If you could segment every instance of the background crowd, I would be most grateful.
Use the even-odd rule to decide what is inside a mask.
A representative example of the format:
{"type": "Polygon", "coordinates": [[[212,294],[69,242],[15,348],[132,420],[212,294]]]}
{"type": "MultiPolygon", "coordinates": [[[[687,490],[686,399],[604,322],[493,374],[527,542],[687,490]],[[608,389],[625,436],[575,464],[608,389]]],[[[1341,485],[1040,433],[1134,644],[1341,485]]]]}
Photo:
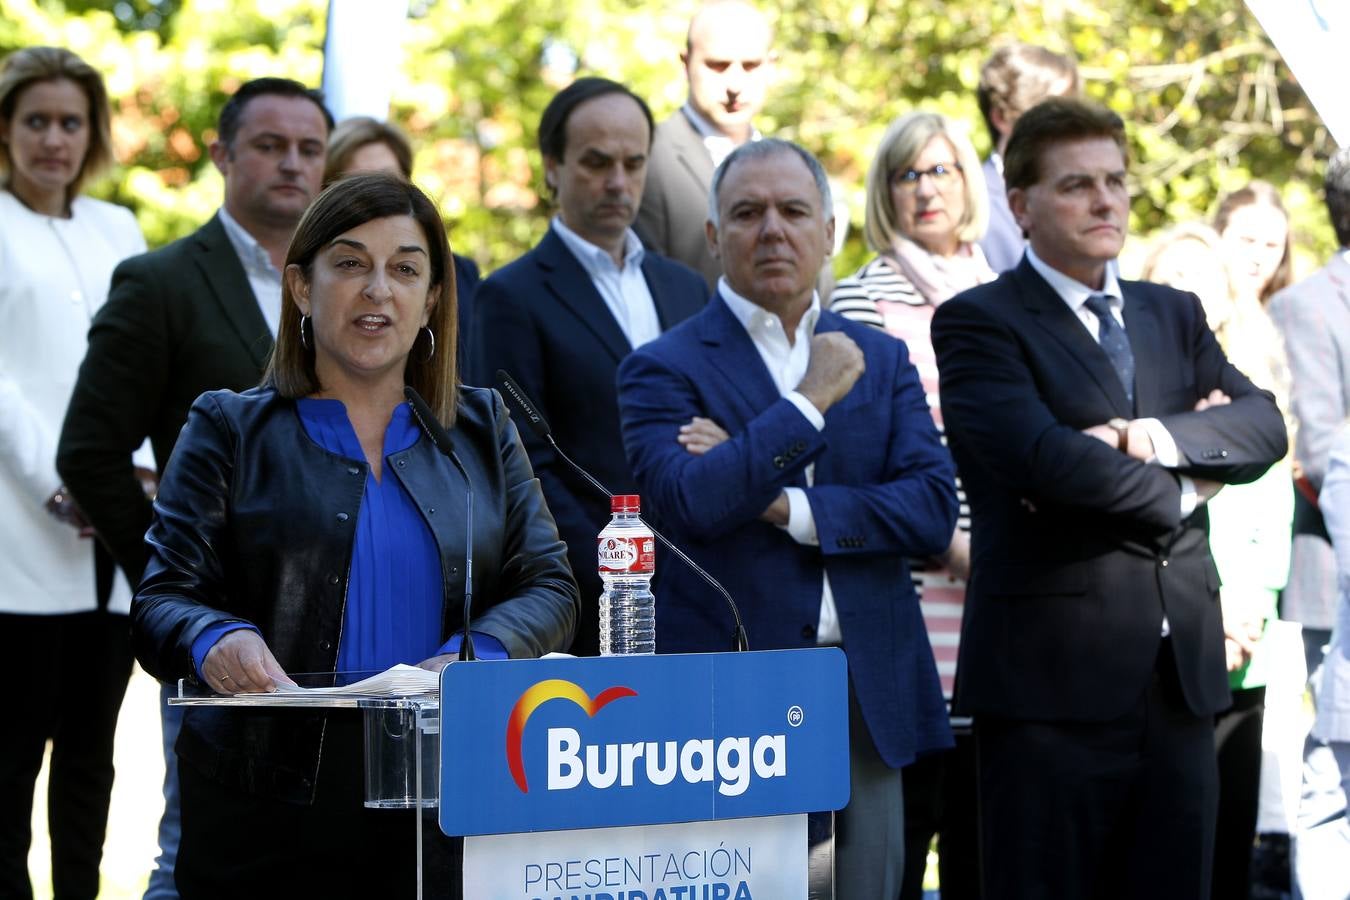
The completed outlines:
{"type": "MultiPolygon", "coordinates": [[[[988,57],[960,100],[934,89],[934,107],[979,112],[975,116],[916,110],[870,126],[877,139],[837,170],[840,151],[809,106],[785,102],[779,62],[793,54],[791,8],[770,20],[746,5],[723,2],[695,14],[671,69],[685,105],[657,118],[624,70],[583,57],[581,67],[619,78],[573,80],[561,44],[541,54],[549,101],[540,116],[507,123],[485,116],[475,135],[517,129],[540,150],[524,176],[370,120],[333,123],[318,96],[279,78],[244,81],[201,136],[224,191],[219,215],[207,201],[196,234],[147,257],[141,228],[168,238],[180,222],[144,203],[140,225],[120,207],[85,196],[86,183],[114,160],[114,122],[100,73],[64,50],[26,50],[11,56],[0,83],[6,188],[0,195],[1,314],[28,317],[0,358],[0,398],[8,405],[7,500],[31,543],[5,552],[15,588],[3,608],[7,666],[35,667],[54,645],[88,660],[106,694],[73,742],[56,715],[87,685],[58,678],[23,716],[25,741],[6,748],[2,875],[20,885],[28,842],[25,791],[52,740],[49,806],[56,896],[94,896],[115,716],[132,662],[124,636],[130,590],[106,554],[136,583],[152,551],[141,543],[154,493],[190,404],[206,389],[246,389],[261,380],[275,338],[327,360],[332,336],[306,329],[308,290],[285,282],[292,232],[320,188],[352,172],[391,171],[440,194],[450,221],[455,312],[431,328],[468,384],[490,384],[496,367],[506,366],[541,404],[564,444],[617,491],[640,486],[693,545],[744,524],[735,512],[705,517],[697,478],[719,479],[703,459],[739,433],[713,387],[678,434],[678,471],[691,467],[694,487],[667,494],[667,462],[643,449],[670,410],[643,393],[677,366],[662,356],[697,328],[714,335],[718,285],[776,381],[774,392],[819,430],[840,427],[848,404],[817,424],[803,401],[823,413],[894,362],[869,329],[840,332],[869,359],[865,379],[845,346],[791,338],[801,312],[779,314],[786,347],[755,337],[758,280],[735,266],[739,219],[720,223],[714,169],[735,151],[749,171],[776,171],[774,136],[816,144],[836,185],[862,173],[860,238],[830,264],[827,251],[847,223],[805,240],[819,299],[800,323],[809,329],[828,311],[903,340],[925,416],[918,444],[886,462],[880,498],[926,512],[893,522],[868,502],[834,511],[813,501],[803,527],[797,490],[854,475],[805,467],[802,488],[764,484],[774,502],[755,515],[810,548],[834,539],[847,555],[877,532],[918,594],[928,639],[916,647],[917,617],[896,643],[853,647],[855,744],[876,745],[866,793],[887,796],[890,772],[904,780],[865,822],[904,808],[896,880],[859,880],[848,896],[919,896],[929,842],[938,835],[946,897],[979,896],[974,746],[960,719],[953,739],[925,707],[953,693],[963,596],[971,563],[969,507],[936,438],[944,426],[931,321],[940,305],[1020,264],[1025,226],[1003,192],[1003,156],[1018,119],[1045,98],[1097,94],[1126,118],[1134,152],[1160,131],[1069,54],[1011,41],[988,57]],[[902,719],[881,724],[874,661],[912,665],[902,719]],[[486,210],[534,209],[554,216],[542,238],[526,216],[473,227],[486,210]],[[451,180],[478,180],[481,204],[463,204],[451,180]],[[44,574],[55,569],[70,583],[55,587],[44,574]],[[692,327],[652,343],[686,318],[692,327]]],[[[1262,774],[1278,741],[1263,738],[1264,685],[1272,666],[1297,666],[1316,679],[1336,615],[1335,513],[1322,522],[1318,491],[1340,473],[1333,444],[1346,412],[1335,347],[1339,256],[1305,284],[1294,284],[1294,233],[1320,252],[1321,215],[1306,209],[1322,178],[1285,181],[1284,174],[1314,165],[1326,138],[1313,134],[1299,158],[1221,192],[1179,173],[1165,178],[1156,145],[1130,156],[1134,221],[1170,226],[1121,272],[1194,292],[1225,356],[1279,405],[1294,452],[1207,503],[1233,705],[1216,718],[1218,816],[1211,896],[1246,897],[1257,829],[1294,835],[1296,887],[1304,897],[1347,896],[1332,859],[1346,824],[1334,702],[1305,746],[1304,803],[1293,820],[1270,811],[1288,805],[1262,774]],[[1266,627],[1277,615],[1305,626],[1298,653],[1266,649],[1266,627]]],[[[582,590],[575,644],[555,622],[542,646],[594,652],[594,571],[586,553],[604,513],[542,447],[525,442],[582,590]]],[[[849,644],[851,579],[837,572],[804,591],[811,623],[778,645],[849,644]]],[[[166,896],[178,832],[173,716],[165,711],[165,853],[148,896],[166,896]]],[[[1325,170],[1325,194],[1338,244],[1346,244],[1346,160],[1338,155],[1325,170]]],[[[850,871],[892,843],[845,825],[840,864],[850,871]]],[[[664,650],[703,650],[708,631],[666,610],[664,650]]],[[[196,676],[219,688],[243,669],[207,669],[206,645],[190,647],[196,676]]],[[[774,465],[815,454],[809,432],[791,433],[774,465]]],[[[156,151],[192,156],[198,137],[178,127],[156,151]]],[[[202,196],[217,188],[181,167],[162,167],[202,196]]],[[[835,208],[823,171],[812,169],[823,219],[835,208]]],[[[413,131],[430,131],[434,100],[408,117],[413,131]]],[[[768,554],[747,531],[746,559],[768,554]]],[[[730,196],[755,188],[728,178],[730,196]]],[[[374,440],[352,419],[362,449],[374,440]]]]}

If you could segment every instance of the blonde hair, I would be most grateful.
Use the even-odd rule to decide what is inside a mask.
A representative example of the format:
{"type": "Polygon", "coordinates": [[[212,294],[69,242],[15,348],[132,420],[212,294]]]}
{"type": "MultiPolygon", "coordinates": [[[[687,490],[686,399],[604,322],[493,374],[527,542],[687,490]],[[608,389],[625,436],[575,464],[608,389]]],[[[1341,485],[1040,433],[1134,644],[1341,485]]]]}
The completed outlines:
{"type": "MultiPolygon", "coordinates": [[[[68,80],[79,86],[89,102],[89,142],[78,172],[66,191],[68,200],[78,195],[87,181],[108,167],[113,162],[109,105],[105,85],[99,72],[71,51],[59,47],[37,46],[19,50],[9,56],[0,70],[0,119],[10,122],[21,94],[34,84],[47,81],[68,80]]],[[[12,164],[7,144],[0,143],[0,174],[8,178],[12,164]]]]}
{"type": "Polygon", "coordinates": [[[990,209],[986,185],[979,159],[963,125],[945,116],[930,112],[911,112],[894,120],[887,129],[874,156],[866,178],[866,200],[864,236],[869,247],[879,254],[893,249],[897,237],[904,236],[900,230],[891,189],[891,180],[895,172],[908,170],[933,137],[941,136],[950,142],[963,177],[964,193],[964,212],[957,226],[957,239],[964,243],[974,242],[983,237],[988,225],[990,209]]]}
{"type": "Polygon", "coordinates": [[[1286,223],[1285,241],[1281,260],[1260,292],[1260,300],[1264,304],[1276,293],[1292,283],[1292,225],[1277,189],[1269,183],[1261,180],[1253,180],[1243,187],[1224,196],[1221,200],[1215,214],[1214,228],[1221,235],[1227,228],[1232,215],[1238,209],[1251,205],[1266,206],[1280,212],[1286,223]]]}

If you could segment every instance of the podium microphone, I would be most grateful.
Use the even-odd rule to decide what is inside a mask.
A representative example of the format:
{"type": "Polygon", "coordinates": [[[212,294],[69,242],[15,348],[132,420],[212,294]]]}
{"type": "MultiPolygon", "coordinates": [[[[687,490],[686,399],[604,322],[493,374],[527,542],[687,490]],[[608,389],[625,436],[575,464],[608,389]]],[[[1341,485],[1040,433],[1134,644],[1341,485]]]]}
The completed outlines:
{"type": "Polygon", "coordinates": [[[476,660],[470,632],[472,610],[473,522],[473,490],[466,470],[453,448],[449,434],[439,422],[423,398],[410,386],[405,386],[405,396],[411,407],[415,418],[438,450],[451,461],[465,482],[467,506],[466,527],[465,592],[462,617],[463,621],[462,640],[459,657],[460,661],[476,660]]]}
{"type": "MultiPolygon", "coordinates": [[[[501,368],[496,372],[499,389],[523,415],[534,433],[551,447],[557,455],[599,492],[608,498],[612,498],[613,494],[588,472],[566,454],[553,438],[550,427],[542,415],[511,376],[501,368]]],[[[748,639],[737,604],[722,585],[645,519],[640,517],[657,539],[691,569],[717,591],[725,600],[735,622],[733,645],[736,651],[748,650],[748,639]]]]}

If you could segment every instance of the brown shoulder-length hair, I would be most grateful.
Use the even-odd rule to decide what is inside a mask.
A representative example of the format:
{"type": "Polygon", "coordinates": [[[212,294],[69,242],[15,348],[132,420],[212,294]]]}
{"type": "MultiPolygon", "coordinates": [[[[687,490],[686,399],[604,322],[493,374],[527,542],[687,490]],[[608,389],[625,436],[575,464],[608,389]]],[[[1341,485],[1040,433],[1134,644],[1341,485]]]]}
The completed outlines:
{"type": "MultiPolygon", "coordinates": [[[[423,397],[445,427],[453,427],[457,395],[456,349],[458,340],[455,278],[447,236],[438,209],[420,189],[392,173],[367,173],[342,179],[323,191],[300,220],[286,255],[286,267],[298,265],[306,281],[311,281],[314,257],[335,238],[369,221],[392,216],[410,216],[421,226],[428,243],[432,306],[427,325],[435,339],[435,352],[427,359],[429,344],[420,333],[405,364],[405,381],[423,397]]],[[[304,347],[301,340],[301,314],[287,281],[283,280],[281,317],[274,351],[262,381],[284,397],[297,398],[317,393],[322,387],[316,374],[314,349],[304,347]]]]}
{"type": "MultiPolygon", "coordinates": [[[[99,72],[74,53],[64,48],[45,46],[36,46],[18,50],[9,56],[0,70],[0,119],[11,121],[20,96],[32,85],[45,81],[68,80],[77,84],[89,101],[89,144],[77,175],[67,189],[68,201],[78,195],[87,181],[108,167],[113,162],[109,104],[103,79],[99,72]]],[[[0,176],[8,177],[12,163],[6,144],[0,142],[0,176]]]]}
{"type": "MultiPolygon", "coordinates": [[[[1226,229],[1234,212],[1240,208],[1251,205],[1264,205],[1280,212],[1289,227],[1290,219],[1277,189],[1270,183],[1260,180],[1253,180],[1243,187],[1228,194],[1222,198],[1215,214],[1214,229],[1222,235],[1226,229]]],[[[1292,283],[1292,226],[1287,228],[1282,256],[1278,265],[1260,292],[1259,299],[1264,304],[1276,293],[1292,283]]]]}

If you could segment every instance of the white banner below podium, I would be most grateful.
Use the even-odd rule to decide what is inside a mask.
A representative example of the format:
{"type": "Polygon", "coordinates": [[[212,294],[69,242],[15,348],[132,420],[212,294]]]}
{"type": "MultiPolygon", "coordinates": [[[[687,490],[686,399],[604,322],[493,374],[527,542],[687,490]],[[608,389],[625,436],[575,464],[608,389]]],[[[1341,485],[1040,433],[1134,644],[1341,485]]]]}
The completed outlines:
{"type": "Polygon", "coordinates": [[[571,900],[583,897],[593,900],[751,900],[755,898],[792,898],[808,896],[807,815],[796,815],[686,823],[466,837],[464,851],[464,895],[480,900],[571,900]]]}

